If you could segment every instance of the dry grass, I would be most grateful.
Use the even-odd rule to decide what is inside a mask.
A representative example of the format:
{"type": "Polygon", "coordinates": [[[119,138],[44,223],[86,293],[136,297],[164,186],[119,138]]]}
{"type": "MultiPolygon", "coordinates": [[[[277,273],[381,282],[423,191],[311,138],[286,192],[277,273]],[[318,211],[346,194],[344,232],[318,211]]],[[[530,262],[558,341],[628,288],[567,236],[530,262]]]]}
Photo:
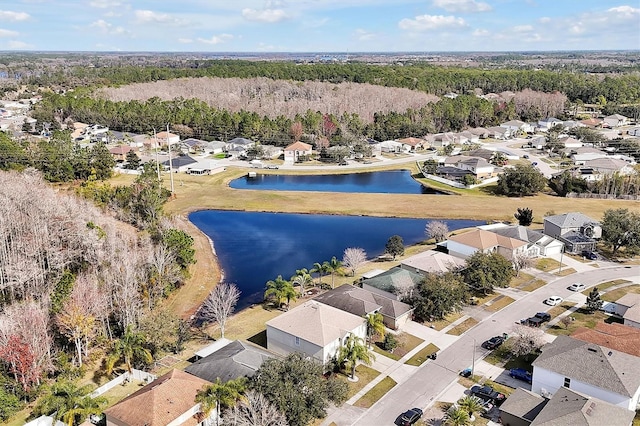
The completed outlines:
{"type": "Polygon", "coordinates": [[[554,275],[559,276],[567,276],[576,273],[576,270],[573,268],[565,268],[560,271],[558,271],[554,272],[554,275]]]}
{"type": "Polygon", "coordinates": [[[467,318],[466,320],[447,331],[446,334],[454,335],[458,336],[463,334],[465,332],[470,329],[478,323],[477,319],[471,318],[467,318]]]}
{"type": "MultiPolygon", "coordinates": [[[[597,285],[598,291],[601,293],[610,288],[614,286],[620,285],[623,284],[631,283],[632,282],[624,279],[615,279],[617,280],[608,281],[597,285]]],[[[587,289],[582,292],[582,294],[587,295],[591,292],[591,289],[587,289]]]]}
{"type": "Polygon", "coordinates": [[[430,355],[439,351],[439,347],[433,344],[434,343],[430,343],[422,349],[408,360],[404,364],[415,366],[419,366],[427,360],[430,355]]]}
{"type": "Polygon", "coordinates": [[[543,286],[547,284],[547,282],[543,280],[539,279],[536,279],[519,288],[521,290],[529,292],[532,292],[543,286]]]}
{"type": "Polygon", "coordinates": [[[494,302],[487,306],[485,306],[485,310],[491,311],[492,312],[496,312],[507,306],[513,302],[515,301],[512,298],[507,296],[504,296],[500,298],[496,298],[494,302]]]}
{"type": "Polygon", "coordinates": [[[557,260],[549,258],[545,258],[538,260],[535,265],[535,268],[544,272],[547,272],[558,269],[560,268],[561,264],[557,260]]]}
{"type": "Polygon", "coordinates": [[[534,280],[534,276],[523,272],[521,272],[516,276],[512,277],[512,278],[509,284],[509,287],[515,288],[519,288],[519,287],[528,283],[533,280],[534,280]]]}
{"type": "Polygon", "coordinates": [[[600,311],[592,313],[588,313],[581,309],[578,309],[570,315],[574,320],[565,327],[564,325],[559,323],[553,326],[548,328],[547,332],[556,335],[570,335],[579,328],[583,327],[590,328],[594,328],[596,324],[605,321],[609,322],[613,321],[612,317],[600,311]]]}
{"type": "Polygon", "coordinates": [[[402,333],[396,336],[398,344],[393,353],[391,353],[381,348],[378,344],[382,345],[381,344],[383,339],[380,339],[372,345],[372,348],[375,353],[380,354],[387,357],[397,361],[419,345],[424,342],[424,340],[410,334],[406,333],[402,333]]]}
{"type": "Polygon", "coordinates": [[[602,300],[610,302],[614,302],[624,295],[630,293],[640,294],[640,285],[630,285],[610,291],[601,295],[602,300]]]}
{"type": "Polygon", "coordinates": [[[343,380],[348,386],[347,400],[355,395],[374,379],[379,376],[380,372],[364,365],[360,363],[356,368],[356,376],[359,380],[357,382],[353,382],[348,380],[348,376],[342,373],[338,373],[337,377],[339,380],[343,380]]]}
{"type": "Polygon", "coordinates": [[[435,321],[430,323],[430,327],[438,331],[442,330],[456,321],[461,318],[464,314],[461,312],[457,312],[446,315],[443,320],[435,321]]]}
{"type": "Polygon", "coordinates": [[[369,408],[373,405],[397,384],[392,378],[387,376],[383,379],[371,389],[357,401],[354,405],[358,407],[365,408],[369,408]]]}

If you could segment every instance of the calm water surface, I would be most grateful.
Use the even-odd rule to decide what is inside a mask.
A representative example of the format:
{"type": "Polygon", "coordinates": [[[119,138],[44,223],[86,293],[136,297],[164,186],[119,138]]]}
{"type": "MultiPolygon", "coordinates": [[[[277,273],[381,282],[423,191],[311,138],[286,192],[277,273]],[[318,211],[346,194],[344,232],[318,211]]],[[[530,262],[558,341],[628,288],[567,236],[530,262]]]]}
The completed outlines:
{"type": "MultiPolygon", "coordinates": [[[[389,237],[396,234],[402,237],[406,246],[420,242],[425,238],[424,229],[429,219],[383,218],[373,217],[269,213],[208,210],[191,213],[188,218],[213,241],[220,265],[224,272],[226,282],[236,283],[242,292],[237,309],[262,301],[266,282],[281,275],[288,280],[299,268],[311,269],[315,262],[321,263],[335,257],[341,261],[345,247],[359,247],[364,249],[369,259],[381,255],[389,237]]],[[[451,230],[480,225],[485,222],[467,220],[445,220],[451,230]]]]}
{"type": "Polygon", "coordinates": [[[233,180],[230,184],[230,188],[241,189],[274,190],[301,191],[343,192],[354,193],[387,193],[410,194],[445,194],[436,190],[424,186],[414,179],[408,170],[393,170],[387,171],[341,174],[319,175],[290,175],[262,174],[258,173],[256,177],[250,178],[246,176],[233,180]]]}

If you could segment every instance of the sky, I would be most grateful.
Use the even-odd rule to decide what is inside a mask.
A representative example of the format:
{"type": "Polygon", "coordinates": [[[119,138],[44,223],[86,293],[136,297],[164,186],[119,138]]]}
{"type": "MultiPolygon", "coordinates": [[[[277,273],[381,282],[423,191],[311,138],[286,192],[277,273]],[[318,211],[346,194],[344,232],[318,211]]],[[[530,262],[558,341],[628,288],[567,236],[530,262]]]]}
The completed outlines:
{"type": "Polygon", "coordinates": [[[497,51],[611,50],[640,50],[640,0],[298,0],[0,0],[0,50],[65,51],[248,52],[382,52],[497,51]]]}

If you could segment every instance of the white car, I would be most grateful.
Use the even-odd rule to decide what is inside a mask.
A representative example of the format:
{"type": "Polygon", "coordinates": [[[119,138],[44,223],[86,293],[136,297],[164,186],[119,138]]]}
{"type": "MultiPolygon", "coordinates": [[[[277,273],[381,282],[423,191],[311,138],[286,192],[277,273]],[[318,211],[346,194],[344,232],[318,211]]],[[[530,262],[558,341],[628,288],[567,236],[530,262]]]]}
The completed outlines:
{"type": "Polygon", "coordinates": [[[572,285],[567,288],[570,290],[576,292],[581,291],[585,289],[585,285],[581,283],[573,283],[572,285]]]}
{"type": "Polygon", "coordinates": [[[561,303],[563,300],[561,297],[557,296],[552,296],[548,298],[547,298],[544,303],[551,306],[555,306],[561,303]]]}

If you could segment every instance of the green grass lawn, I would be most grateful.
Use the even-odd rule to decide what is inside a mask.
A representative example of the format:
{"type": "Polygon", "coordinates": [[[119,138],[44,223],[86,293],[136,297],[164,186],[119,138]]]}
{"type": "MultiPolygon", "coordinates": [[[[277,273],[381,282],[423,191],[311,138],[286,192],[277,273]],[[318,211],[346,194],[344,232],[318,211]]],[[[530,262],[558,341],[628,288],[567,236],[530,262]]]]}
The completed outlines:
{"type": "Polygon", "coordinates": [[[374,404],[381,398],[390,390],[397,384],[392,378],[387,376],[383,379],[358,400],[354,405],[358,407],[365,408],[370,408],[374,404]]]}
{"type": "MultiPolygon", "coordinates": [[[[640,293],[640,285],[631,285],[625,287],[610,291],[601,295],[601,299],[609,302],[613,302],[617,300],[624,295],[630,293],[636,293],[636,294],[640,293]]],[[[597,288],[600,290],[600,287],[597,288]]]]}
{"type": "MultiPolygon", "coordinates": [[[[602,293],[605,290],[611,287],[623,284],[630,283],[632,282],[624,279],[615,279],[617,280],[608,281],[597,285],[598,291],[602,293]]],[[[587,295],[590,293],[591,289],[587,289],[582,292],[582,294],[587,295]]]]}
{"type": "Polygon", "coordinates": [[[498,298],[495,299],[494,302],[484,308],[489,311],[496,312],[507,306],[513,302],[515,301],[511,297],[505,296],[498,298]]]}
{"type": "Polygon", "coordinates": [[[457,312],[446,315],[444,319],[438,321],[434,321],[426,325],[430,326],[435,330],[439,331],[445,328],[453,323],[459,319],[463,316],[463,312],[457,312]]]}
{"type": "Polygon", "coordinates": [[[358,377],[358,382],[353,382],[348,379],[348,371],[347,374],[342,373],[342,372],[337,375],[338,379],[342,380],[348,384],[348,389],[347,398],[351,398],[378,376],[380,372],[362,364],[361,364],[356,367],[356,377],[358,377]]]}
{"type": "Polygon", "coordinates": [[[583,309],[579,309],[570,315],[575,319],[566,326],[560,323],[550,327],[547,330],[548,333],[556,335],[570,335],[577,329],[582,327],[593,328],[600,322],[621,322],[618,318],[612,317],[600,311],[597,311],[593,313],[588,313],[583,309]]]}
{"type": "Polygon", "coordinates": [[[429,356],[434,353],[439,351],[439,347],[431,343],[425,347],[408,360],[404,364],[415,366],[419,366],[427,360],[429,356]]]}
{"type": "MultiPolygon", "coordinates": [[[[560,268],[560,262],[554,259],[548,258],[545,258],[538,260],[535,265],[535,268],[544,272],[546,272],[560,268]]],[[[567,265],[562,265],[565,266],[567,265]]]]}
{"type": "Polygon", "coordinates": [[[396,336],[396,340],[398,341],[398,347],[396,347],[392,353],[382,349],[382,339],[373,343],[372,348],[375,353],[380,354],[387,357],[397,361],[412,350],[419,345],[424,342],[424,340],[410,334],[406,333],[402,333],[396,336]]]}

